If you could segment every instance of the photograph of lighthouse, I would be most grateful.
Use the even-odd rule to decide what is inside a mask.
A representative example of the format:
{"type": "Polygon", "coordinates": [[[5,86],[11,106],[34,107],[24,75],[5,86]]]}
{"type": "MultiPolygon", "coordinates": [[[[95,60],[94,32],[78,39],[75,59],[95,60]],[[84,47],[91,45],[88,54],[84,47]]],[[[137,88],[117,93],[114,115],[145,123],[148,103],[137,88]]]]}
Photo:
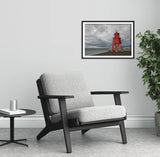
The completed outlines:
{"type": "Polygon", "coordinates": [[[82,57],[83,59],[87,59],[110,58],[116,59],[117,58],[129,58],[134,58],[134,21],[82,21],[82,57]]]}

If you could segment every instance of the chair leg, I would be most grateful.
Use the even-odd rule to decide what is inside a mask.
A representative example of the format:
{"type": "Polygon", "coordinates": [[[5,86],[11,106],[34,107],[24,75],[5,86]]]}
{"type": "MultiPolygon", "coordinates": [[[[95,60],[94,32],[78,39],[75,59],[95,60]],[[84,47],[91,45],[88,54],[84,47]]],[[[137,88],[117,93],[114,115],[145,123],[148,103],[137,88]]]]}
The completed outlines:
{"type": "Polygon", "coordinates": [[[123,144],[127,144],[127,140],[125,128],[124,121],[121,121],[119,125],[120,126],[120,130],[123,144]]]}
{"type": "Polygon", "coordinates": [[[84,134],[91,129],[84,129],[86,130],[81,130],[81,133],[84,134]]]}
{"type": "Polygon", "coordinates": [[[71,143],[70,135],[68,123],[67,114],[66,104],[65,99],[59,99],[60,109],[62,122],[64,135],[65,142],[67,153],[71,153],[72,152],[71,143]]]}
{"type": "Polygon", "coordinates": [[[47,134],[48,134],[50,130],[46,127],[37,135],[37,140],[39,140],[47,134]]]}
{"type": "Polygon", "coordinates": [[[72,151],[71,144],[70,133],[68,129],[64,128],[63,129],[64,135],[66,148],[67,152],[67,153],[71,153],[72,151]]]}

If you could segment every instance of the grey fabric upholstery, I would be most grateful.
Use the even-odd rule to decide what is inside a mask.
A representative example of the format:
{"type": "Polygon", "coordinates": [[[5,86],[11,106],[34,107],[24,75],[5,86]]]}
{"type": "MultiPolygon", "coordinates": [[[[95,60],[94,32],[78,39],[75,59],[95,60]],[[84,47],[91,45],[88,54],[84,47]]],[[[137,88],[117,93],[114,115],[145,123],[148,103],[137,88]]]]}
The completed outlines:
{"type": "MultiPolygon", "coordinates": [[[[66,101],[68,110],[72,109],[76,109],[78,108],[94,106],[93,102],[92,97],[88,91],[87,89],[82,75],[78,73],[59,74],[43,73],[40,78],[42,83],[43,90],[46,95],[74,95],[74,98],[72,99],[67,99],[66,101]]],[[[61,112],[59,110],[58,100],[54,99],[50,100],[49,99],[49,104],[48,108],[51,115],[61,112]]]]}
{"type": "MultiPolygon", "coordinates": [[[[110,119],[122,118],[126,116],[126,111],[124,107],[125,106],[121,106],[117,105],[118,106],[112,105],[107,105],[105,106],[100,106],[86,107],[77,109],[69,110],[68,113],[68,119],[78,119],[80,123],[81,122],[85,123],[89,122],[105,120],[110,119]]],[[[51,120],[53,123],[58,122],[61,120],[61,117],[59,112],[51,117],[51,120]]]]}
{"type": "MultiPolygon", "coordinates": [[[[43,90],[46,95],[72,95],[75,97],[72,99],[67,99],[66,101],[68,114],[68,118],[71,119],[78,119],[80,123],[81,122],[85,123],[86,122],[98,121],[110,119],[122,118],[126,116],[126,111],[124,107],[122,106],[117,105],[103,106],[94,106],[94,105],[91,94],[90,93],[87,89],[82,75],[78,73],[59,74],[43,73],[40,78],[42,83],[43,90]]],[[[50,99],[48,108],[51,115],[51,120],[53,123],[58,122],[61,120],[58,101],[57,99],[50,99]]]]}

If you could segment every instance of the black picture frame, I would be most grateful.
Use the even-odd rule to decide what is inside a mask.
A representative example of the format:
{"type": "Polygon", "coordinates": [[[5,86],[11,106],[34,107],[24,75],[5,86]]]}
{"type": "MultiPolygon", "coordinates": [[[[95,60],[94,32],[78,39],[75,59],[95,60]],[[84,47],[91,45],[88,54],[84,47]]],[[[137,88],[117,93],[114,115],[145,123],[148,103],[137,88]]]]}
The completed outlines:
{"type": "Polygon", "coordinates": [[[84,59],[134,59],[135,47],[134,39],[135,35],[135,21],[82,21],[81,24],[81,44],[82,48],[81,53],[81,58],[84,59]],[[113,44],[113,41],[119,42],[118,44],[116,43],[113,44]],[[115,37],[119,36],[119,39],[115,37]]]}

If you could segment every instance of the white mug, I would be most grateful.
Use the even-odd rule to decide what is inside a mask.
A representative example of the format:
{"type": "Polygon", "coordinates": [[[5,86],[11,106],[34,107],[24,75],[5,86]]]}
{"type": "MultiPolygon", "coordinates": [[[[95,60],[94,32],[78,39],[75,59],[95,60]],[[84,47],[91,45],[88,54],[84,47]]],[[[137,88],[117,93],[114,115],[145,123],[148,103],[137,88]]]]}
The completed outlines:
{"type": "Polygon", "coordinates": [[[10,100],[10,110],[13,111],[17,110],[18,106],[17,105],[17,100],[15,98],[14,100],[10,100]]]}

